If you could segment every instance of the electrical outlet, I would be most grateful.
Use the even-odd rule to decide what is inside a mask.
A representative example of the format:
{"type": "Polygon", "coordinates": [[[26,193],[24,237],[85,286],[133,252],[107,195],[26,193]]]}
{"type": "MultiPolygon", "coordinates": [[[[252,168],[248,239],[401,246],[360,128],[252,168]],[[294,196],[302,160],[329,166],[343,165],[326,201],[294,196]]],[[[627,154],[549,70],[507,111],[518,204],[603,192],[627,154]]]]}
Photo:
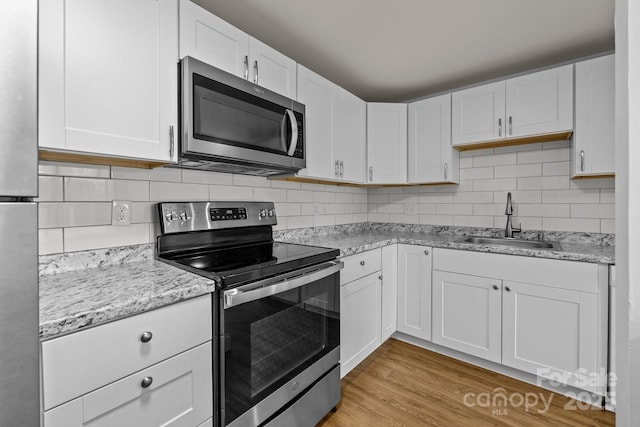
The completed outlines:
{"type": "Polygon", "coordinates": [[[131,201],[118,201],[114,200],[112,203],[112,225],[120,226],[125,225],[131,225],[131,201]]]}

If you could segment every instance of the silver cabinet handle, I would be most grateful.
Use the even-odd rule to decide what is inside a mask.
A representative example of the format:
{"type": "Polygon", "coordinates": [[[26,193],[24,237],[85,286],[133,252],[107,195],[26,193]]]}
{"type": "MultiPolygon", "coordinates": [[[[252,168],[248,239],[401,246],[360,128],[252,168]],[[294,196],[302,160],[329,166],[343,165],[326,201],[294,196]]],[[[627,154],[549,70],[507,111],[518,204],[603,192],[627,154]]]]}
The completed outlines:
{"type": "Polygon", "coordinates": [[[259,75],[258,60],[254,61],[254,69],[255,73],[254,78],[254,83],[259,84],[259,75]]]}
{"type": "Polygon", "coordinates": [[[502,135],[502,120],[500,117],[498,120],[498,136],[501,137],[502,135]]]}
{"type": "Polygon", "coordinates": [[[249,76],[249,62],[248,55],[245,55],[244,60],[244,68],[245,66],[244,73],[244,79],[247,80],[248,80],[249,76]]]}
{"type": "Polygon", "coordinates": [[[584,163],[585,155],[584,150],[581,150],[580,155],[580,167],[581,171],[584,171],[585,164],[584,163]]]}
{"type": "Polygon", "coordinates": [[[170,125],[169,133],[170,137],[170,148],[169,152],[170,156],[170,159],[173,159],[174,155],[174,126],[172,125],[170,125]]]}
{"type": "Polygon", "coordinates": [[[494,284],[493,287],[494,290],[498,290],[500,288],[498,286],[494,284]]]}
{"type": "Polygon", "coordinates": [[[384,276],[380,275],[378,276],[379,280],[382,280],[384,278],[382,277],[384,276]]]}
{"type": "Polygon", "coordinates": [[[444,179],[446,182],[447,178],[447,174],[448,164],[446,163],[444,163],[444,179]]]}
{"type": "Polygon", "coordinates": [[[144,388],[148,388],[153,382],[153,378],[149,376],[148,376],[144,378],[143,379],[141,382],[141,387],[144,388]]]}
{"type": "Polygon", "coordinates": [[[340,174],[339,172],[340,177],[343,177],[344,167],[343,161],[341,159],[339,163],[340,169],[340,174]]]}
{"type": "Polygon", "coordinates": [[[369,181],[373,182],[373,166],[370,166],[369,169],[369,181]]]}
{"type": "Polygon", "coordinates": [[[146,343],[150,342],[153,336],[153,335],[150,331],[146,331],[142,333],[140,337],[140,340],[142,343],[146,343]]]}
{"type": "Polygon", "coordinates": [[[429,250],[425,250],[424,253],[425,255],[429,255],[429,250]]]}
{"type": "Polygon", "coordinates": [[[509,116],[509,135],[513,135],[512,130],[512,116],[509,116]]]}
{"type": "Polygon", "coordinates": [[[506,286],[505,289],[507,292],[510,292],[511,290],[509,286],[506,286]]]}
{"type": "Polygon", "coordinates": [[[337,160],[335,160],[334,169],[334,175],[337,177],[339,174],[339,161],[337,160]]]}
{"type": "Polygon", "coordinates": [[[364,266],[366,264],[365,260],[361,260],[360,263],[361,266],[364,266]]]}

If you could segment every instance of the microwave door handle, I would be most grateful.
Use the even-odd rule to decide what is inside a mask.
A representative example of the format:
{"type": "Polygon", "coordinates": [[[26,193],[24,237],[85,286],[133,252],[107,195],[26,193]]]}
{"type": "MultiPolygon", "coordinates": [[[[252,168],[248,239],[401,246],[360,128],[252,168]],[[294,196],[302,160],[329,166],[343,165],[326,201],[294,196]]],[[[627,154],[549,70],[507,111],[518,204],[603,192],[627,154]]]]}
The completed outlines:
{"type": "Polygon", "coordinates": [[[297,147],[298,143],[298,128],[297,121],[294,114],[292,110],[288,109],[286,111],[286,116],[288,116],[290,120],[291,126],[291,132],[292,132],[290,144],[287,154],[289,156],[293,156],[297,147]]]}
{"type": "Polygon", "coordinates": [[[281,148],[283,152],[288,152],[288,150],[286,138],[286,124],[288,115],[286,114],[282,115],[280,130],[281,128],[280,136],[281,148]]]}
{"type": "Polygon", "coordinates": [[[288,280],[278,281],[274,283],[266,283],[262,287],[260,282],[268,282],[274,279],[268,279],[245,286],[253,289],[245,290],[241,287],[224,291],[224,307],[225,309],[245,303],[268,297],[306,285],[329,276],[339,271],[344,267],[344,263],[340,261],[326,263],[328,264],[320,270],[315,270],[308,273],[295,276],[288,280]]]}

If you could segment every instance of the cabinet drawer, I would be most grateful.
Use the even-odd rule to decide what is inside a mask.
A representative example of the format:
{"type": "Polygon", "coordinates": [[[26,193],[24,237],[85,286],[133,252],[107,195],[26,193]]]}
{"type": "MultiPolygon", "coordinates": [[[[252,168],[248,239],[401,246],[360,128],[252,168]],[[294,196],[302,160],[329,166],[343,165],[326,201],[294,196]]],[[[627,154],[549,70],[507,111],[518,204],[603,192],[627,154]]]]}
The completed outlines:
{"type": "Polygon", "coordinates": [[[198,426],[212,416],[213,408],[212,363],[212,352],[211,343],[210,342],[150,367],[44,413],[44,427],[119,426],[155,427],[160,425],[185,426],[198,426]],[[142,386],[142,380],[152,380],[146,388],[142,386]]]}
{"type": "Polygon", "coordinates": [[[211,296],[207,295],[193,300],[169,306],[48,341],[42,343],[42,366],[44,409],[46,410],[112,382],[210,340],[212,335],[211,296]],[[142,334],[149,331],[152,335],[148,342],[142,342],[142,334]]]}
{"type": "Polygon", "coordinates": [[[341,286],[352,281],[370,274],[381,269],[381,249],[375,249],[346,257],[341,260],[344,262],[344,268],[341,273],[341,286]]]}

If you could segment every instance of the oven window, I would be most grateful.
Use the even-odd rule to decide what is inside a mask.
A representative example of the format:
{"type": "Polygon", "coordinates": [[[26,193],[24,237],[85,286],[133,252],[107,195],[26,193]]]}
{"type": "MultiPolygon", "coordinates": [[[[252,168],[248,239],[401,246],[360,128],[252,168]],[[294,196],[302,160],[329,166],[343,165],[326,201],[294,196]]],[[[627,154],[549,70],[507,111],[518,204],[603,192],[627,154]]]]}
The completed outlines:
{"type": "Polygon", "coordinates": [[[337,346],[339,341],[339,307],[338,278],[337,274],[296,289],[224,310],[225,333],[222,342],[225,361],[225,419],[226,425],[248,410],[274,391],[310,366],[337,346]]]}

